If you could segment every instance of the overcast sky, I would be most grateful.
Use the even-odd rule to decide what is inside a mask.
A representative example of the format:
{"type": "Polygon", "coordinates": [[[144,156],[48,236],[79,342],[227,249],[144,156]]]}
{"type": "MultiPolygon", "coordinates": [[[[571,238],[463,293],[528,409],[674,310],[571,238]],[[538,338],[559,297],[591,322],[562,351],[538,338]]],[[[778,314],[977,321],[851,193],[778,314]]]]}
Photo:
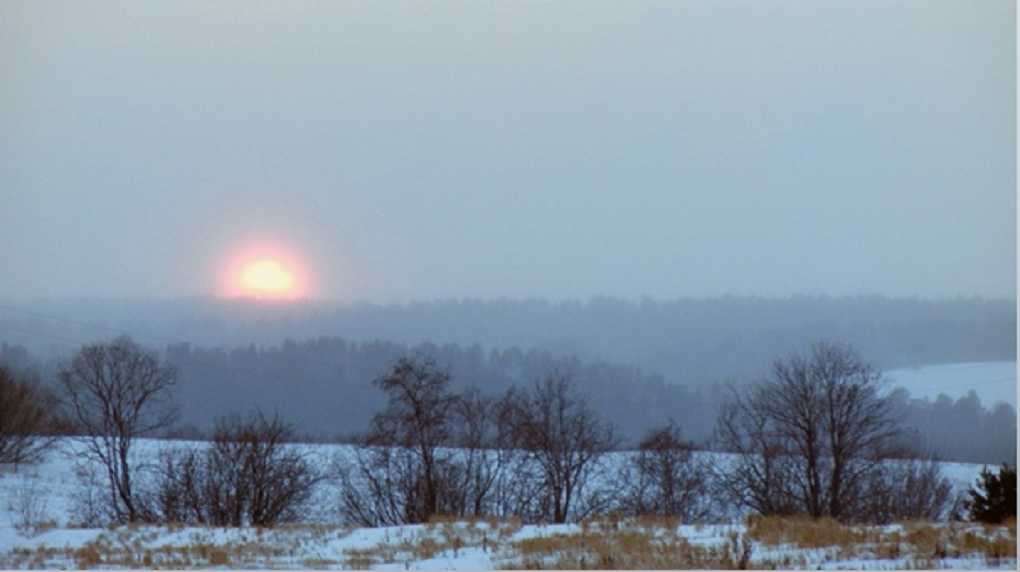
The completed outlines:
{"type": "Polygon", "coordinates": [[[150,297],[223,294],[222,277],[242,254],[260,246],[280,253],[316,299],[384,301],[541,296],[553,298],[827,294],[1017,297],[1016,3],[1008,1],[803,1],[323,2],[61,2],[6,0],[0,11],[0,299],[59,296],[150,297]]]}

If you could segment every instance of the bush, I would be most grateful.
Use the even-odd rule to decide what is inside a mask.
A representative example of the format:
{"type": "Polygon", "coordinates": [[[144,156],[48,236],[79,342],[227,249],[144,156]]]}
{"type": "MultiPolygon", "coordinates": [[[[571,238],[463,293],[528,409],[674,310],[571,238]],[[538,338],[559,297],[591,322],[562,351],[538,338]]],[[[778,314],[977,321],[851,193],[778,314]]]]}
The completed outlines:
{"type": "Polygon", "coordinates": [[[303,506],[320,478],[301,450],[288,443],[294,436],[293,427],[275,417],[268,419],[260,411],[243,418],[235,415],[218,421],[213,442],[204,449],[194,447],[166,450],[160,454],[157,484],[149,500],[149,520],[207,524],[222,526],[268,526],[297,520],[303,506]]]}
{"type": "Polygon", "coordinates": [[[998,524],[1010,517],[1015,518],[1017,513],[1016,481],[1016,468],[1004,464],[1000,468],[998,474],[994,474],[986,468],[982,470],[980,480],[977,484],[977,488],[971,487],[969,494],[971,498],[968,504],[970,519],[976,521],[998,524]]]}
{"type": "Polygon", "coordinates": [[[878,524],[884,524],[899,520],[941,521],[953,515],[958,506],[959,499],[954,496],[952,483],[943,473],[941,464],[933,455],[919,455],[911,458],[897,459],[887,459],[869,475],[864,486],[861,505],[855,509],[856,520],[878,524]]]}
{"type": "Polygon", "coordinates": [[[9,493],[7,509],[11,512],[14,526],[21,532],[26,532],[41,527],[51,519],[48,509],[48,500],[50,492],[41,482],[38,474],[26,475],[21,473],[9,493]]]}
{"type": "Polygon", "coordinates": [[[695,445],[682,439],[680,427],[671,420],[668,425],[652,429],[638,445],[638,450],[630,460],[636,472],[623,501],[626,511],[636,515],[670,516],[679,518],[683,522],[697,522],[705,520],[711,514],[710,471],[705,460],[695,456],[695,445]]]}
{"type": "Polygon", "coordinates": [[[37,381],[29,377],[16,375],[5,367],[0,366],[0,464],[18,464],[38,461],[54,440],[53,434],[55,425],[51,412],[54,408],[54,400],[51,394],[42,388],[37,381]]]}

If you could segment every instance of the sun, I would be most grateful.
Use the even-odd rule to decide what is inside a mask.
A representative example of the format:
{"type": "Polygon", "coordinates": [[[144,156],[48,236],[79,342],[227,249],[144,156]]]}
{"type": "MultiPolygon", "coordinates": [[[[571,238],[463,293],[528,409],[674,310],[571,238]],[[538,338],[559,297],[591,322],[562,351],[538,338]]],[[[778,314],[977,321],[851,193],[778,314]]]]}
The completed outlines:
{"type": "Polygon", "coordinates": [[[271,300],[290,300],[309,297],[312,288],[307,264],[291,250],[277,246],[258,245],[240,249],[234,252],[222,269],[220,287],[221,294],[231,298],[253,298],[271,300]]]}
{"type": "Polygon", "coordinates": [[[270,260],[259,260],[251,263],[244,267],[240,275],[239,280],[243,288],[255,294],[261,294],[271,298],[292,293],[296,283],[295,278],[287,268],[278,261],[269,259],[270,260]]]}

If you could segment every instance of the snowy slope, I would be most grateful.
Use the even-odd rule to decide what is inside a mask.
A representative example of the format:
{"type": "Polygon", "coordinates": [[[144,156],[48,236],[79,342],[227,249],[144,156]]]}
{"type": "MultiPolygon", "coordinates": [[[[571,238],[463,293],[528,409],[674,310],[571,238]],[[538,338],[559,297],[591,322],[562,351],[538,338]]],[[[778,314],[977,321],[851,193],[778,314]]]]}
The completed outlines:
{"type": "Polygon", "coordinates": [[[999,401],[1009,403],[1016,411],[1017,405],[1017,362],[1003,362],[957,363],[891,370],[883,373],[883,377],[893,386],[905,387],[913,397],[935,399],[939,394],[944,393],[954,400],[965,395],[972,389],[976,391],[983,405],[989,408],[999,401]]]}

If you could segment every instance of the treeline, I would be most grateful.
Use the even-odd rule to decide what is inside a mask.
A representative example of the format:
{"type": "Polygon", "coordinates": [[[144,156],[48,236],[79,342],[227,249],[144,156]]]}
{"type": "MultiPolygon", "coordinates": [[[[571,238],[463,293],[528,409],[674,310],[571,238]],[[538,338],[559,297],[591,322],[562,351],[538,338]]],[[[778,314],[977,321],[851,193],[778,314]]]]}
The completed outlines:
{"type": "Polygon", "coordinates": [[[937,452],[943,459],[969,463],[1008,464],[1016,467],[1017,455],[1017,414],[1012,405],[1000,402],[986,408],[975,391],[971,391],[955,400],[944,394],[938,396],[934,401],[927,399],[910,399],[907,392],[892,395],[902,413],[903,425],[913,433],[915,441],[937,452]]]}
{"type": "Polygon", "coordinates": [[[454,391],[450,372],[429,355],[400,356],[370,383],[385,403],[329,466],[314,462],[305,446],[293,444],[293,425],[259,411],[220,417],[209,443],[168,442],[141,463],[132,452],[138,438],[162,435],[178,421],[178,373],[155,353],[122,336],[108,343],[88,344],[60,368],[54,389],[31,392],[38,384],[0,368],[0,405],[14,403],[10,396],[21,396],[20,407],[44,413],[44,425],[11,425],[0,437],[0,451],[11,438],[37,442],[19,462],[35,461],[53,440],[46,429],[71,428],[79,464],[75,469],[82,486],[77,509],[84,523],[184,522],[232,526],[266,526],[299,520],[316,486],[333,487],[336,513],[343,522],[372,526],[426,522],[434,516],[519,518],[527,522],[574,522],[590,516],[609,514],[674,516],[686,521],[718,521],[742,514],[825,517],[847,522],[886,523],[902,519],[1005,518],[1015,515],[1015,474],[1006,466],[998,477],[982,474],[984,492],[972,492],[970,502],[955,491],[932,452],[918,448],[899,418],[896,399],[881,392],[881,379],[851,346],[823,342],[775,361],[766,376],[742,387],[729,386],[715,423],[713,444],[724,452],[706,458],[672,421],[647,431],[633,452],[621,452],[618,428],[592,408],[571,374],[554,368],[531,382],[516,383],[500,393],[472,387],[454,391]]]}
{"type": "Polygon", "coordinates": [[[578,382],[595,409],[620,427],[627,427],[625,438],[634,439],[655,423],[673,417],[685,419],[684,428],[693,439],[708,439],[720,386],[697,389],[668,383],[659,375],[645,372],[638,368],[599,361],[586,363],[575,357],[560,357],[548,351],[513,349],[484,351],[480,345],[471,346],[422,344],[413,347],[382,341],[356,343],[335,337],[298,341],[288,339],[279,346],[257,348],[253,344],[228,351],[177,344],[167,347],[166,360],[181,371],[184,421],[204,430],[230,407],[271,407],[290,418],[301,419],[303,428],[316,437],[334,439],[360,431],[385,402],[370,383],[396,359],[413,354],[429,355],[449,368],[455,389],[474,387],[486,392],[499,392],[519,383],[534,381],[555,368],[570,373],[578,382]],[[341,408],[342,414],[337,414],[337,404],[357,404],[341,408]]]}
{"type": "MultiPolygon", "coordinates": [[[[287,339],[280,346],[258,347],[252,344],[228,350],[173,343],[166,347],[165,358],[179,373],[182,416],[175,428],[176,436],[197,438],[210,436],[215,420],[237,409],[261,408],[298,421],[305,440],[340,441],[362,430],[386,401],[370,382],[399,358],[411,355],[429,355],[449,369],[452,387],[458,391],[474,386],[487,393],[499,393],[513,386],[538,380],[554,369],[571,374],[593,409],[618,427],[622,445],[633,445],[648,431],[674,418],[688,440],[706,445],[714,433],[716,416],[726,394],[725,384],[718,382],[694,387],[669,383],[660,375],[634,367],[562,357],[548,351],[513,349],[484,351],[480,345],[467,346],[422,344],[412,347],[392,342],[353,342],[336,336],[298,341],[287,339]]],[[[904,390],[891,395],[897,405],[897,414],[916,442],[934,450],[945,460],[995,464],[1016,462],[1016,413],[1009,404],[983,405],[975,392],[955,401],[944,395],[934,401],[913,399],[904,390]]],[[[39,362],[24,347],[0,344],[0,363],[16,371],[34,371],[42,380],[54,380],[61,361],[39,362]]],[[[758,379],[767,368],[767,362],[753,377],[737,381],[737,385],[758,379]]]]}
{"type": "Polygon", "coordinates": [[[886,298],[881,296],[764,298],[732,296],[706,299],[638,300],[595,298],[587,301],[509,300],[455,300],[402,304],[340,304],[310,301],[287,303],[211,299],[149,300],[39,300],[0,305],[0,332],[8,342],[23,345],[42,358],[67,355],[89,340],[124,333],[150,344],[187,341],[201,347],[279,346],[288,337],[299,340],[338,336],[357,341],[386,340],[412,346],[427,341],[438,344],[479,345],[485,350],[516,347],[549,352],[558,357],[576,356],[586,362],[602,361],[632,365],[661,374],[669,383],[698,387],[720,380],[743,380],[756,378],[775,356],[820,339],[842,340],[860,349],[880,371],[938,363],[1016,360],[1017,309],[1015,300],[886,298]]]}

